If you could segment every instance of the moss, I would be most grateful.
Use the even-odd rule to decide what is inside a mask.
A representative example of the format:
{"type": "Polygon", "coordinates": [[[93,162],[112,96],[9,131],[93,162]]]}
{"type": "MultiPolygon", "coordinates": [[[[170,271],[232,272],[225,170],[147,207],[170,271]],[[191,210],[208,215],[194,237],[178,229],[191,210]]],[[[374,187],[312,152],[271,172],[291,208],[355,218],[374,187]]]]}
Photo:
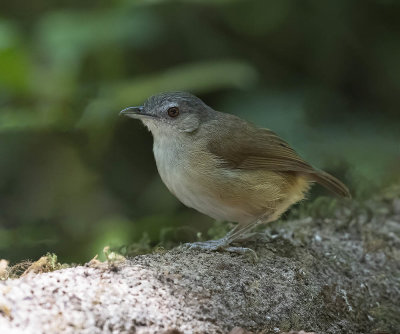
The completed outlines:
{"type": "Polygon", "coordinates": [[[56,254],[52,253],[47,253],[47,254],[31,264],[25,271],[21,276],[24,276],[30,273],[40,274],[41,273],[51,272],[53,271],[62,269],[70,267],[70,265],[66,264],[62,264],[58,262],[58,258],[56,254]]]}
{"type": "Polygon", "coordinates": [[[126,259],[125,257],[117,252],[110,250],[112,249],[108,246],[106,246],[105,248],[104,246],[103,252],[105,256],[107,262],[114,263],[120,262],[124,262],[126,259]]]}
{"type": "Polygon", "coordinates": [[[0,260],[0,279],[4,280],[7,279],[14,279],[25,276],[31,273],[39,274],[49,272],[66,268],[71,267],[71,265],[58,263],[57,255],[53,253],[48,253],[44,256],[43,256],[38,260],[33,262],[28,260],[18,263],[12,266],[8,266],[8,262],[5,260],[0,260]]]}
{"type": "MultiPolygon", "coordinates": [[[[117,248],[112,248],[108,250],[115,254],[119,254],[124,257],[131,257],[139,255],[151,253],[155,247],[151,247],[151,241],[149,236],[147,233],[143,233],[141,239],[137,242],[127,245],[122,246],[117,248]]],[[[109,258],[106,253],[106,259],[109,260],[109,258]]]]}
{"type": "Polygon", "coordinates": [[[8,265],[9,262],[7,260],[1,259],[0,262],[0,280],[4,280],[8,279],[9,276],[8,265]]]}

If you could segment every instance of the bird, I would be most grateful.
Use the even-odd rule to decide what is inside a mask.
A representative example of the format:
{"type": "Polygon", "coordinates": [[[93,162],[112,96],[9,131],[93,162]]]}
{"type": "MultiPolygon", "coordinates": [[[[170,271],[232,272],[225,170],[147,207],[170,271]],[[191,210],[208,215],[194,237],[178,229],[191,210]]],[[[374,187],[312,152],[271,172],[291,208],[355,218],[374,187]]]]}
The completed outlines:
{"type": "Polygon", "coordinates": [[[251,248],[231,245],[245,237],[255,226],[275,221],[294,204],[304,199],[312,184],[316,182],[340,197],[351,198],[350,193],[346,185],[330,174],[314,167],[297,154],[288,143],[271,130],[257,126],[232,114],[216,111],[193,94],[186,92],[165,92],[149,97],[142,106],[125,108],[119,114],[141,120],[153,135],[153,150],[158,172],[165,185],[183,204],[200,212],[216,220],[233,222],[237,225],[222,239],[184,244],[189,248],[198,248],[208,250],[223,250],[240,253],[254,252],[251,248]]]}

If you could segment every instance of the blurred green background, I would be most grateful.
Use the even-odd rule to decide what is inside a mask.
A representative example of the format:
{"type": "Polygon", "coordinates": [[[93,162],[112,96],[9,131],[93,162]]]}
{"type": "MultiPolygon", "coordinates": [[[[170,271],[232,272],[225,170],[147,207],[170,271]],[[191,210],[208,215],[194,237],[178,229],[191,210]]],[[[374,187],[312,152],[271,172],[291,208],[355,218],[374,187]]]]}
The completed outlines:
{"type": "MultiPolygon", "coordinates": [[[[357,198],[367,197],[399,178],[400,154],[400,8],[399,1],[375,0],[294,1],[290,0],[148,1],[121,0],[85,1],[2,1],[0,10],[0,256],[13,262],[28,258],[35,259],[48,251],[57,253],[61,261],[86,262],[107,245],[116,247],[138,243],[143,245],[194,240],[198,231],[205,235],[213,223],[211,219],[181,205],[166,189],[158,177],[153,159],[151,134],[137,121],[119,118],[119,109],[140,104],[150,95],[167,90],[187,90],[199,96],[215,109],[236,114],[259,125],[273,129],[314,165],[323,168],[339,177],[350,186],[357,198]]],[[[310,198],[327,193],[315,186],[310,198]]]]}

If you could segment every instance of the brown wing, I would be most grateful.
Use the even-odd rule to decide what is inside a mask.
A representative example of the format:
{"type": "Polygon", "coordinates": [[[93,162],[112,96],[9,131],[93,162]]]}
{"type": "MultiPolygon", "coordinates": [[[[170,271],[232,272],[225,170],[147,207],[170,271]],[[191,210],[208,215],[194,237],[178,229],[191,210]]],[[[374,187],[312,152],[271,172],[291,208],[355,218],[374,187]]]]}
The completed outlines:
{"type": "Polygon", "coordinates": [[[235,169],[244,169],[248,170],[265,169],[280,172],[295,172],[307,175],[311,180],[320,184],[329,190],[343,197],[351,197],[348,188],[340,181],[328,173],[318,170],[314,168],[300,157],[287,143],[270,130],[256,128],[244,122],[230,127],[229,131],[222,131],[208,143],[208,148],[220,161],[221,167],[227,167],[235,169]],[[236,135],[240,132],[240,136],[236,135]]]}

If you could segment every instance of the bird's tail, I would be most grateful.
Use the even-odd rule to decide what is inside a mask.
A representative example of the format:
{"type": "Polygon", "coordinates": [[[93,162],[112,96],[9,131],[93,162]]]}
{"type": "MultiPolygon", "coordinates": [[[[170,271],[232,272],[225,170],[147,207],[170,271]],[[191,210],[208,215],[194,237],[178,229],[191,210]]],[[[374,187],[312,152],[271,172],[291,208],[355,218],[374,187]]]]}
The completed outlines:
{"type": "Polygon", "coordinates": [[[349,190],[346,185],[339,180],[333,176],[325,172],[320,170],[316,170],[315,173],[309,174],[310,177],[312,181],[314,181],[318,183],[330,191],[342,197],[348,198],[352,198],[349,190]]]}

